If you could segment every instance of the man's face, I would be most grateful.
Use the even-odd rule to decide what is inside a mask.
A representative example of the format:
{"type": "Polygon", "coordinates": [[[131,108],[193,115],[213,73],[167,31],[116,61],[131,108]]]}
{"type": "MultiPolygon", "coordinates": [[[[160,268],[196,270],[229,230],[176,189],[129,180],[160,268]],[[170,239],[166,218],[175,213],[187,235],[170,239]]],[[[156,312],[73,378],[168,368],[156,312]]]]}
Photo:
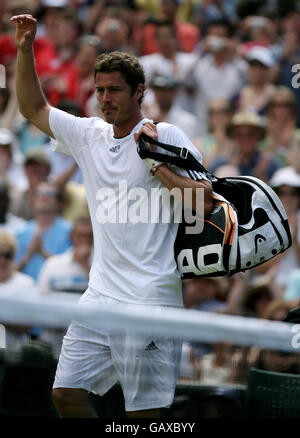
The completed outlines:
{"type": "Polygon", "coordinates": [[[25,171],[28,178],[30,184],[35,186],[36,185],[41,181],[45,180],[48,176],[50,172],[50,165],[43,164],[33,161],[31,161],[25,164],[25,171]]]}
{"type": "Polygon", "coordinates": [[[33,201],[33,205],[35,214],[52,214],[57,212],[58,206],[57,195],[57,191],[55,187],[47,183],[41,183],[36,186],[33,201]]]}
{"type": "Polygon", "coordinates": [[[157,31],[157,41],[159,48],[160,52],[165,56],[169,56],[168,55],[176,50],[176,35],[173,34],[172,29],[168,26],[161,26],[157,31]]]}
{"type": "Polygon", "coordinates": [[[176,94],[176,89],[174,88],[167,88],[155,87],[153,88],[156,100],[158,103],[161,109],[165,111],[169,111],[175,98],[176,94]]]}
{"type": "Polygon", "coordinates": [[[237,144],[241,152],[246,153],[253,152],[255,149],[257,144],[260,139],[260,131],[254,127],[250,126],[239,126],[234,128],[233,138],[237,144]]]}
{"type": "Polygon", "coordinates": [[[139,107],[138,100],[141,96],[142,90],[142,84],[133,94],[130,87],[122,76],[121,73],[116,71],[117,72],[105,73],[97,72],[95,80],[95,85],[97,93],[97,98],[106,121],[111,124],[118,125],[128,121],[133,113],[139,107]]]}

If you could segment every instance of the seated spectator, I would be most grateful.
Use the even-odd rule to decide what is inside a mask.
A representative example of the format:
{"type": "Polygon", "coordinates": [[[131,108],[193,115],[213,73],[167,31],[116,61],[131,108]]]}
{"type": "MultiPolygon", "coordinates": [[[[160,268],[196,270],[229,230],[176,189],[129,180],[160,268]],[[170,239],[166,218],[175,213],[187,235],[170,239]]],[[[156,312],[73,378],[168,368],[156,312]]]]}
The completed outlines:
{"type": "MultiPolygon", "coordinates": [[[[256,14],[253,10],[248,14],[243,15],[242,19],[238,24],[238,32],[240,44],[239,45],[239,51],[244,55],[250,50],[254,48],[260,47],[268,48],[277,60],[280,52],[280,41],[278,41],[278,35],[280,32],[280,24],[276,16],[272,17],[272,13],[264,14],[256,14]]],[[[271,75],[275,78],[278,68],[279,67],[275,66],[271,75]]]]}
{"type": "MultiPolygon", "coordinates": [[[[180,2],[179,0],[161,0],[158,15],[159,20],[168,21],[173,25],[176,30],[176,36],[178,40],[180,50],[186,52],[192,52],[196,45],[200,36],[199,28],[193,24],[177,19],[177,13],[180,2]]],[[[156,25],[152,22],[144,24],[140,37],[140,51],[141,55],[147,55],[158,52],[158,46],[155,37],[156,25]]]]}
{"type": "Polygon", "coordinates": [[[5,183],[0,181],[0,230],[8,232],[14,235],[25,227],[26,221],[21,218],[16,216],[8,211],[10,201],[9,186],[5,183]]]}
{"type": "Polygon", "coordinates": [[[95,35],[99,38],[100,44],[99,51],[104,53],[115,51],[120,51],[129,53],[133,53],[133,48],[129,44],[129,30],[126,22],[119,13],[119,17],[115,17],[105,16],[100,19],[96,25],[95,30],[95,35]]]}
{"type": "Polygon", "coordinates": [[[26,178],[23,167],[19,160],[19,156],[16,149],[17,147],[17,139],[10,130],[4,128],[0,128],[0,178],[6,181],[12,189],[18,190],[22,190],[26,188],[27,183],[26,178]]]}
{"type": "Polygon", "coordinates": [[[217,98],[221,98],[233,101],[238,95],[246,80],[247,63],[239,54],[237,50],[233,26],[225,20],[214,20],[209,24],[205,38],[202,44],[203,46],[202,55],[192,72],[189,79],[195,90],[195,113],[199,120],[203,133],[207,132],[207,114],[209,102],[213,99],[217,98]]]}
{"type": "Polygon", "coordinates": [[[58,22],[61,14],[68,6],[68,0],[39,0],[39,10],[36,12],[39,18],[38,23],[38,34],[45,37],[51,41],[54,41],[56,31],[58,22]]]}
{"type": "Polygon", "coordinates": [[[56,29],[53,38],[56,53],[54,57],[40,61],[37,69],[41,82],[44,91],[50,104],[57,107],[58,102],[64,99],[68,99],[75,100],[77,95],[78,73],[75,63],[76,47],[76,43],[80,34],[80,27],[76,16],[69,10],[65,10],[60,14],[56,25],[56,29]]]}
{"type": "MultiPolygon", "coordinates": [[[[57,140],[51,139],[46,148],[46,157],[49,162],[51,169],[49,177],[50,180],[55,182],[57,178],[58,178],[67,171],[70,170],[67,176],[65,183],[69,181],[73,181],[77,183],[82,184],[82,175],[81,171],[76,164],[72,157],[53,150],[52,144],[57,140]],[[71,167],[73,170],[72,172],[71,167]]],[[[79,105],[74,101],[64,100],[59,103],[57,108],[68,113],[78,117],[83,117],[83,113],[79,105]]]]}
{"type": "Polygon", "coordinates": [[[173,76],[155,76],[150,83],[151,89],[153,90],[155,99],[150,108],[144,108],[144,115],[155,121],[165,122],[174,124],[185,132],[192,142],[195,141],[198,135],[198,126],[197,119],[195,115],[184,110],[176,103],[176,96],[180,87],[179,82],[173,76]]]}
{"type": "Polygon", "coordinates": [[[255,271],[259,273],[266,273],[272,278],[273,283],[277,290],[277,297],[282,299],[285,288],[290,277],[294,271],[300,268],[300,188],[300,175],[296,173],[292,167],[285,167],[275,172],[270,182],[271,187],[273,188],[279,197],[285,209],[288,219],[291,231],[292,239],[292,245],[288,250],[256,268],[255,271]]]}
{"type": "Polygon", "coordinates": [[[88,277],[91,265],[92,250],[93,242],[93,235],[91,222],[88,217],[80,217],[75,222],[71,234],[72,248],[62,254],[49,257],[44,264],[39,275],[38,286],[41,294],[45,294],[54,291],[61,291],[78,293],[82,293],[87,289],[88,281],[88,277]]]}
{"type": "MultiPolygon", "coordinates": [[[[12,23],[10,22],[9,18],[15,15],[22,14],[31,14],[35,17],[38,13],[37,9],[39,2],[27,0],[17,1],[7,0],[6,2],[8,13],[6,18],[7,30],[6,32],[0,34],[0,63],[6,66],[17,56],[17,46],[16,48],[12,23]]],[[[37,67],[39,67],[40,63],[43,59],[49,59],[53,57],[54,53],[54,47],[50,35],[42,35],[39,31],[34,42],[34,50],[37,67]]],[[[49,0],[43,0],[44,3],[49,0]]]]}
{"type": "Polygon", "coordinates": [[[19,270],[29,275],[36,281],[41,269],[46,259],[55,254],[60,254],[66,251],[71,245],[70,237],[71,223],[58,216],[61,200],[61,195],[56,186],[47,182],[41,182],[36,186],[33,198],[33,209],[34,219],[30,220],[24,230],[17,234],[18,250],[15,259],[19,270]]]}
{"type": "Polygon", "coordinates": [[[233,110],[230,101],[221,98],[211,100],[208,106],[208,113],[207,117],[208,123],[208,129],[206,134],[197,139],[196,145],[202,154],[204,166],[209,169],[212,163],[219,155],[223,155],[229,158],[232,154],[234,146],[232,139],[228,136],[227,131],[228,126],[232,117],[233,110]]]}
{"type": "Polygon", "coordinates": [[[263,318],[265,312],[267,307],[275,298],[274,292],[271,285],[266,282],[262,282],[258,281],[252,284],[248,285],[244,291],[244,296],[242,300],[241,310],[241,314],[244,316],[256,318],[263,318]]]}
{"type": "MultiPolygon", "coordinates": [[[[95,62],[97,57],[100,52],[100,40],[97,36],[93,35],[85,35],[79,39],[78,48],[75,58],[75,62],[78,73],[78,89],[76,95],[76,102],[73,102],[73,106],[77,102],[80,111],[82,116],[86,114],[86,104],[89,99],[93,94],[95,90],[94,77],[94,68],[95,62]]],[[[59,102],[58,109],[62,104],[64,102],[59,102]]]]}
{"type": "Polygon", "coordinates": [[[25,158],[24,168],[28,183],[26,190],[17,190],[12,192],[10,210],[13,214],[26,220],[29,220],[33,218],[33,209],[32,202],[35,192],[36,186],[42,181],[46,180],[50,173],[51,166],[46,154],[43,149],[33,149],[28,151],[25,158]]]}
{"type": "Polygon", "coordinates": [[[280,86],[275,89],[275,91],[269,103],[267,110],[267,134],[265,140],[262,145],[263,149],[267,150],[275,156],[279,158],[283,166],[288,165],[288,155],[290,151],[297,142],[300,142],[300,129],[297,128],[297,106],[296,101],[291,91],[287,88],[280,86]]]}
{"type": "Polygon", "coordinates": [[[204,277],[199,277],[187,281],[185,284],[183,298],[184,296],[184,304],[185,308],[189,308],[196,309],[202,311],[212,311],[219,310],[225,308],[225,304],[224,301],[226,297],[227,286],[228,286],[226,279],[222,278],[204,277]]]}
{"type": "MultiPolygon", "coordinates": [[[[16,251],[16,240],[13,235],[5,231],[0,230],[0,294],[7,294],[5,295],[14,294],[20,294],[28,292],[26,291],[31,291],[34,286],[34,282],[30,276],[15,270],[14,262],[14,258],[16,251]]],[[[6,324],[6,345],[13,345],[17,343],[23,343],[28,341],[30,337],[29,332],[29,327],[19,326],[21,325],[6,324]]]]}
{"type": "Polygon", "coordinates": [[[253,111],[262,115],[265,113],[268,104],[275,91],[275,87],[271,82],[270,68],[274,65],[274,61],[270,51],[264,47],[255,47],[247,52],[245,57],[249,66],[247,73],[249,82],[241,90],[238,101],[239,109],[253,111]]]}
{"type": "MultiPolygon", "coordinates": [[[[156,25],[155,38],[156,36],[158,47],[158,51],[150,55],[140,57],[140,61],[145,71],[146,84],[149,85],[155,76],[171,76],[178,80],[182,85],[177,94],[176,99],[177,103],[184,109],[191,112],[195,112],[193,92],[193,83],[191,86],[187,79],[189,89],[185,86],[186,76],[189,76],[189,71],[192,70],[197,60],[197,55],[190,53],[186,53],[178,49],[176,37],[176,31],[172,23],[168,22],[162,22],[156,25]]],[[[150,107],[153,103],[152,94],[148,91],[145,95],[144,103],[150,107]]]]}
{"type": "Polygon", "coordinates": [[[265,137],[265,127],[261,118],[255,113],[241,111],[234,115],[228,127],[227,133],[233,140],[236,146],[235,150],[231,157],[221,156],[215,159],[211,165],[212,172],[215,172],[221,166],[229,164],[236,166],[240,175],[249,175],[254,176],[264,181],[268,182],[274,172],[280,168],[280,162],[265,151],[263,153],[259,148],[259,142],[265,137]]]}
{"type": "Polygon", "coordinates": [[[49,137],[34,125],[27,120],[26,119],[22,125],[19,128],[17,132],[20,144],[19,147],[20,151],[24,156],[29,151],[37,148],[41,148],[49,141],[49,137]]]}

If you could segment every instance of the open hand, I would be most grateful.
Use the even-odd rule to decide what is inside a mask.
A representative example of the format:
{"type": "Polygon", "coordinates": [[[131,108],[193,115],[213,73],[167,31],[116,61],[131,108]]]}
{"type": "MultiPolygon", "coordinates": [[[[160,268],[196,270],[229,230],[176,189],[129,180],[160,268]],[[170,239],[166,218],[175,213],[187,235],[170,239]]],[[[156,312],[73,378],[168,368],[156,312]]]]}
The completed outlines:
{"type": "Polygon", "coordinates": [[[19,15],[11,17],[11,21],[16,25],[15,40],[16,45],[19,49],[24,51],[28,51],[32,49],[33,43],[35,37],[37,26],[37,20],[27,13],[23,15],[19,15]]]}

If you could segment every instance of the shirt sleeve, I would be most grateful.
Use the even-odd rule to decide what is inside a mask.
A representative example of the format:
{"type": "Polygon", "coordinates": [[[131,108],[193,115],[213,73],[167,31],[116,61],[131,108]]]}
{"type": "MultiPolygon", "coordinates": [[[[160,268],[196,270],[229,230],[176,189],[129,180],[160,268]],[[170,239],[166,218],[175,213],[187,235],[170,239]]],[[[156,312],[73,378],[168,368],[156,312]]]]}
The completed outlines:
{"type": "MultiPolygon", "coordinates": [[[[195,157],[195,159],[202,163],[202,155],[180,128],[173,125],[161,126],[158,123],[157,128],[159,141],[172,145],[177,146],[183,147],[187,148],[190,153],[195,157]]],[[[206,174],[203,172],[191,170],[187,170],[172,165],[172,170],[176,173],[183,176],[190,178],[194,180],[205,180],[210,181],[206,174]]],[[[159,147],[157,150],[169,155],[172,154],[168,151],[163,150],[159,147]]],[[[167,125],[162,123],[161,125],[167,125]]]]}
{"type": "Polygon", "coordinates": [[[66,155],[70,155],[76,158],[81,149],[86,145],[85,138],[85,131],[91,124],[93,118],[85,118],[77,117],[53,107],[51,107],[49,119],[50,127],[55,137],[55,140],[51,139],[51,146],[52,150],[61,152],[66,155]]]}

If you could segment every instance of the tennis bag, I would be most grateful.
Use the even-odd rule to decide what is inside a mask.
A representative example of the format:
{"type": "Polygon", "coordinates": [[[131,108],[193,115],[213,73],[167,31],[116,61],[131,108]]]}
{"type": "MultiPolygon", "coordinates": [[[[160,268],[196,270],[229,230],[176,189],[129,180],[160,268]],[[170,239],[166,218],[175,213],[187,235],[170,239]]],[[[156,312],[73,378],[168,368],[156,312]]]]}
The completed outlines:
{"type": "Polygon", "coordinates": [[[204,222],[202,231],[197,234],[190,234],[185,231],[190,224],[183,215],[183,220],[179,225],[174,247],[174,254],[180,274],[183,279],[197,277],[230,276],[238,272],[244,271],[264,263],[290,247],[292,242],[291,235],[286,213],[280,200],[274,191],[265,183],[259,179],[251,176],[242,176],[219,178],[209,172],[192,154],[188,149],[165,144],[143,134],[139,139],[138,152],[141,158],[150,158],[189,170],[199,171],[206,174],[212,183],[214,207],[210,215],[206,219],[196,218],[204,222]],[[155,152],[150,151],[148,143],[158,146],[155,152]],[[167,153],[157,152],[164,149],[167,153]]]}

